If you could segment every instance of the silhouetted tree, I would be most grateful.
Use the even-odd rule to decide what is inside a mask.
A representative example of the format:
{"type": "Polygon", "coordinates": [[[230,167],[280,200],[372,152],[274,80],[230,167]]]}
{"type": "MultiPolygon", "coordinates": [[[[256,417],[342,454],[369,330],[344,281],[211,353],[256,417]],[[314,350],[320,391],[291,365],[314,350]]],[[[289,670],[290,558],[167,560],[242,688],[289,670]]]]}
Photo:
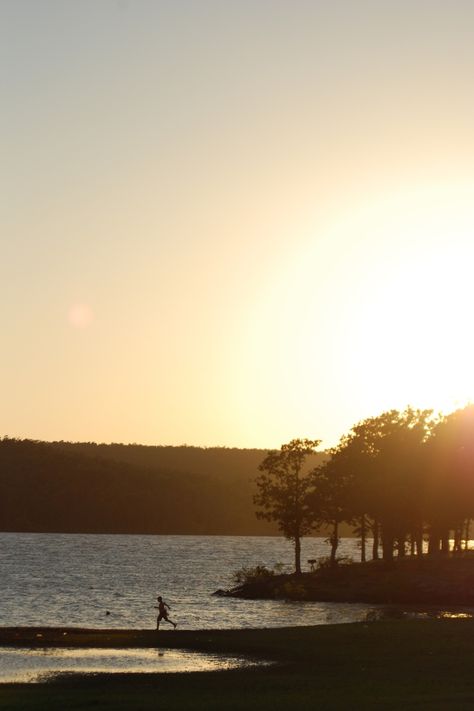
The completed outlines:
{"type": "Polygon", "coordinates": [[[337,562],[337,550],[339,543],[339,527],[342,522],[352,523],[352,511],[350,503],[352,488],[352,479],[350,469],[347,465],[344,449],[333,448],[329,452],[329,458],[312,471],[314,491],[308,496],[315,520],[320,520],[329,526],[330,533],[328,540],[331,546],[330,559],[331,566],[335,566],[337,562]]]}
{"type": "Polygon", "coordinates": [[[452,531],[455,539],[455,549],[460,550],[460,540],[463,534],[466,540],[469,536],[469,521],[474,515],[474,406],[470,405],[442,418],[437,424],[427,447],[428,457],[425,465],[430,472],[427,490],[426,518],[429,531],[429,554],[448,553],[450,536],[452,531]]]}
{"type": "Polygon", "coordinates": [[[256,480],[258,491],[254,498],[255,504],[259,507],[256,513],[257,518],[275,521],[286,538],[294,542],[295,550],[295,574],[301,574],[301,538],[309,534],[316,524],[315,513],[309,502],[309,497],[314,488],[314,480],[310,473],[304,471],[305,461],[314,454],[320,440],[295,439],[281,447],[280,451],[270,451],[258,468],[261,473],[256,480]]]}
{"type": "Polygon", "coordinates": [[[391,561],[396,543],[400,557],[404,555],[407,536],[415,534],[423,528],[422,500],[423,463],[423,446],[431,431],[432,415],[431,410],[417,410],[409,408],[402,412],[392,410],[367,419],[355,425],[349,434],[342,438],[337,452],[348,472],[347,480],[351,491],[352,518],[358,518],[361,524],[369,519],[381,529],[384,560],[391,561]]]}

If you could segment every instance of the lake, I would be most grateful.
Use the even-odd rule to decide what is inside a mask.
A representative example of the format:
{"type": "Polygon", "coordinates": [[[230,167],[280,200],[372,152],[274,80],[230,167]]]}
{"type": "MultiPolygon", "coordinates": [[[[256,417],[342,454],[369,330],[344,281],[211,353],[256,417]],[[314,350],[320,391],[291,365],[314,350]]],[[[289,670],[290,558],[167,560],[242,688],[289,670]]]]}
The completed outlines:
{"type": "MultiPolygon", "coordinates": [[[[285,570],[292,570],[293,550],[289,541],[276,537],[155,536],[60,534],[0,533],[0,626],[80,626],[98,628],[154,628],[156,624],[156,596],[160,593],[172,608],[170,616],[178,621],[179,629],[266,627],[337,623],[364,620],[377,606],[360,604],[270,601],[253,601],[211,596],[215,590],[233,586],[232,573],[243,566],[283,564],[285,570]]],[[[307,569],[306,560],[327,555],[330,549],[323,538],[307,538],[302,543],[302,561],[307,569]]],[[[357,540],[341,539],[340,554],[358,558],[357,540]]]]}

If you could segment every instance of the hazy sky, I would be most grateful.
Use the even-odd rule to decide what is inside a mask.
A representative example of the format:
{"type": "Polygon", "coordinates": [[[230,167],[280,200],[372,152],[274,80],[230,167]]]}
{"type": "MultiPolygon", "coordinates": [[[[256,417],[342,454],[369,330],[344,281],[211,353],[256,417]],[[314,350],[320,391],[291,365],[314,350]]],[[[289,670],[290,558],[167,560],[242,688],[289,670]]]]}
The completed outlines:
{"type": "Polygon", "coordinates": [[[449,409],[474,397],[473,275],[474,235],[474,5],[473,1],[400,0],[168,0],[0,0],[1,159],[0,164],[1,259],[0,435],[38,438],[151,443],[272,447],[299,435],[321,439],[328,446],[360,418],[407,404],[449,409]]]}

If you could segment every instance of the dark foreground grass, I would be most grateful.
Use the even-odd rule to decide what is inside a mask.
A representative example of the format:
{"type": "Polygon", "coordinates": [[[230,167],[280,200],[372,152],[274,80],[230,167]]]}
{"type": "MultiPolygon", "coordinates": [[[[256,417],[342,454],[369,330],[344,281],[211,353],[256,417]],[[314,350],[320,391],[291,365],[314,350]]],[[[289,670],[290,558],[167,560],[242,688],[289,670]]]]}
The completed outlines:
{"type": "MultiPolygon", "coordinates": [[[[48,684],[32,685],[0,685],[0,709],[25,710],[99,709],[145,711],[150,709],[208,711],[275,711],[279,709],[410,709],[449,710],[474,708],[474,622],[470,620],[427,620],[260,630],[248,630],[159,632],[160,646],[249,655],[275,661],[273,666],[219,672],[179,674],[68,676],[48,684]]],[[[157,643],[153,632],[121,631],[69,631],[68,646],[150,646],[157,643]]],[[[16,640],[41,644],[56,643],[63,631],[0,630],[0,643],[16,640]]]]}

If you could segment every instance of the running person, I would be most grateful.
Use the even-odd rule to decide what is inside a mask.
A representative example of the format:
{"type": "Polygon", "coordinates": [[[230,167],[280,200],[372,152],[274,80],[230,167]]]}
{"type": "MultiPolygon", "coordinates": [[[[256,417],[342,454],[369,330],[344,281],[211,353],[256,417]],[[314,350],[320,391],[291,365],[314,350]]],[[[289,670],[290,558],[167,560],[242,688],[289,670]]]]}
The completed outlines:
{"type": "Polygon", "coordinates": [[[159,630],[160,621],[163,619],[171,624],[176,628],[177,624],[171,620],[168,616],[168,610],[171,609],[167,603],[165,603],[162,597],[158,596],[157,598],[158,602],[158,606],[155,606],[155,609],[158,609],[159,613],[157,619],[157,630],[159,630]]]}

